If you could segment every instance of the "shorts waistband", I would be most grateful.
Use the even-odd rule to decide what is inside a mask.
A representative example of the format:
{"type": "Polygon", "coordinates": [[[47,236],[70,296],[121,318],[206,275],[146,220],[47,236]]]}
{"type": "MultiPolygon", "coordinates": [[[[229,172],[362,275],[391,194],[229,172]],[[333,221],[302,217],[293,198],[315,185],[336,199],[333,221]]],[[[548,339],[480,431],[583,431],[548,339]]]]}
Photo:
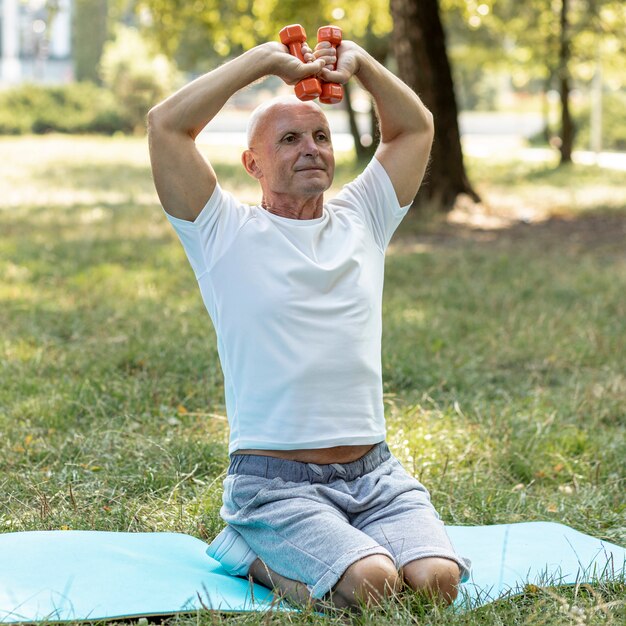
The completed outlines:
{"type": "Polygon", "coordinates": [[[377,444],[361,458],[349,463],[315,464],[281,459],[276,457],[249,454],[237,455],[232,455],[228,470],[228,475],[251,475],[271,479],[279,477],[288,482],[328,483],[339,479],[351,481],[372,471],[392,456],[386,442],[384,441],[377,444]]]}

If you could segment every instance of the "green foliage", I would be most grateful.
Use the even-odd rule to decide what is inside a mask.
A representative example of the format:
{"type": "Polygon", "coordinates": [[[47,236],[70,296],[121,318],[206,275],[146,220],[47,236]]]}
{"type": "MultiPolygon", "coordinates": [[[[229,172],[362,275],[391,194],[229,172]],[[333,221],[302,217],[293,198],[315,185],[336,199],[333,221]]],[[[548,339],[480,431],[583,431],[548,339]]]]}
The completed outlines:
{"type": "Polygon", "coordinates": [[[287,24],[301,23],[307,31],[309,43],[314,43],[318,27],[332,22],[343,28],[347,38],[363,42],[386,40],[392,26],[387,0],[358,0],[347,5],[336,0],[325,0],[320,2],[309,0],[201,0],[193,3],[174,3],[167,0],[141,0],[137,5],[137,10],[151,16],[147,30],[163,51],[176,58],[181,68],[188,70],[205,71],[214,66],[222,59],[269,40],[277,40],[279,30],[287,24]]]}
{"type": "Polygon", "coordinates": [[[86,81],[99,82],[98,68],[104,45],[108,35],[108,19],[107,19],[109,0],[75,0],[73,4],[73,40],[72,45],[73,49],[74,71],[76,79],[80,81],[86,81]]]}
{"type": "MultiPolygon", "coordinates": [[[[509,70],[514,87],[524,87],[531,80],[551,78],[559,66],[559,14],[561,3],[548,0],[492,0],[466,2],[461,0],[441,0],[443,16],[452,46],[464,46],[468,53],[464,58],[457,58],[458,63],[480,64],[486,70],[509,70]]],[[[622,3],[616,0],[584,0],[579,2],[570,2],[568,16],[570,26],[566,36],[572,47],[572,56],[569,69],[573,77],[584,82],[591,78],[593,62],[599,45],[606,51],[606,78],[619,85],[624,81],[623,67],[626,51],[623,42],[623,33],[626,26],[626,11],[622,3]]]]}
{"type": "Polygon", "coordinates": [[[501,86],[499,76],[494,72],[486,72],[479,59],[488,55],[488,49],[478,50],[464,46],[451,47],[451,63],[453,68],[455,92],[460,110],[477,110],[490,111],[497,110],[498,92],[501,86]]]}
{"type": "Polygon", "coordinates": [[[0,134],[46,133],[50,132],[73,133],[96,133],[111,134],[118,131],[127,131],[131,129],[128,120],[122,113],[110,91],[88,82],[81,82],[63,86],[49,87],[39,85],[25,84],[15,88],[0,92],[0,134]]]}
{"type": "MultiPolygon", "coordinates": [[[[494,81],[508,80],[512,89],[535,92],[558,88],[557,77],[559,65],[559,12],[562,1],[538,0],[491,0],[466,2],[462,0],[440,0],[443,20],[447,30],[449,51],[453,64],[457,91],[465,108],[494,106],[494,81]]],[[[571,47],[571,57],[566,67],[578,88],[586,88],[594,74],[597,55],[601,53],[604,79],[615,90],[625,85],[623,68],[626,63],[626,49],[623,36],[626,25],[626,10],[623,3],[615,0],[584,0],[569,3],[568,19],[571,23],[566,35],[571,47]]]]}
{"type": "Polygon", "coordinates": [[[181,78],[174,64],[165,55],[157,53],[136,29],[119,24],[116,28],[114,39],[106,44],[102,58],[100,71],[104,84],[110,88],[131,124],[137,130],[142,130],[145,126],[145,117],[149,109],[172,92],[179,85],[181,78]]]}
{"type": "Polygon", "coordinates": [[[99,72],[107,88],[99,87],[89,81],[54,87],[27,84],[0,93],[0,134],[16,134],[53,132],[76,133],[102,133],[109,134],[119,131],[126,132],[144,130],[145,116],[150,107],[170,94],[180,84],[180,76],[174,65],[165,56],[154,51],[149,43],[145,41],[136,29],[118,25],[115,31],[115,38],[106,44],[99,72]]]}
{"type": "MultiPolygon", "coordinates": [[[[602,112],[602,148],[607,150],[626,151],[626,92],[620,92],[606,93],[603,95],[602,112]]],[[[582,149],[590,149],[590,106],[588,105],[581,109],[580,113],[576,120],[577,132],[576,142],[578,147],[582,149]]]]}

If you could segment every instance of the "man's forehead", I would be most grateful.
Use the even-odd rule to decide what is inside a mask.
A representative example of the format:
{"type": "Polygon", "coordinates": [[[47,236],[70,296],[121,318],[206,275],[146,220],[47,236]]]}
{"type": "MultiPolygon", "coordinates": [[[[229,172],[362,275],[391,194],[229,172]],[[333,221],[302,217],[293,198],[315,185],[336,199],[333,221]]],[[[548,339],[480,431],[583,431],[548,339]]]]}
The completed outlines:
{"type": "Polygon", "coordinates": [[[291,128],[305,130],[315,129],[323,127],[328,128],[328,122],[326,117],[322,110],[316,107],[306,105],[306,103],[297,103],[295,104],[277,104],[268,112],[268,116],[266,120],[267,125],[275,129],[280,130],[291,128]]]}
{"type": "Polygon", "coordinates": [[[305,130],[312,130],[322,128],[328,129],[329,127],[327,119],[321,108],[314,102],[302,102],[294,96],[283,96],[261,105],[254,110],[250,118],[247,129],[248,145],[251,146],[254,141],[259,140],[262,136],[267,137],[279,132],[284,132],[290,126],[306,126],[305,130]]]}

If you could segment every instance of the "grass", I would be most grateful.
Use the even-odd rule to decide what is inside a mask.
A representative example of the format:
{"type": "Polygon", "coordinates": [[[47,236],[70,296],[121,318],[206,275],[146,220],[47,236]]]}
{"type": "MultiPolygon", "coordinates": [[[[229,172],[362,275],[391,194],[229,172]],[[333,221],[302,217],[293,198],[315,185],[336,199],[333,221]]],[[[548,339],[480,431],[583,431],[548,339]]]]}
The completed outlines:
{"type": "MultiPolygon", "coordinates": [[[[411,471],[426,483],[445,522],[457,525],[540,520],[559,521],[616,544],[626,544],[625,460],[626,456],[626,251],[626,186],[624,174],[577,166],[563,170],[551,165],[477,159],[469,163],[470,176],[485,199],[481,207],[461,207],[448,219],[410,215],[398,232],[388,256],[384,308],[384,376],[390,445],[411,471]]],[[[63,528],[127,531],[181,531],[209,541],[222,527],[218,512],[227,453],[227,425],[214,334],[184,254],[159,207],[150,178],[145,141],[129,138],[103,139],[54,137],[1,139],[0,266],[0,532],[63,528]]],[[[356,617],[299,614],[222,616],[205,613],[171,618],[171,624],[351,623],[358,624],[622,624],[626,616],[624,580],[564,589],[529,589],[527,594],[464,614],[431,609],[407,597],[356,617]]],[[[221,183],[250,202],[259,200],[253,182],[241,174],[236,153],[228,149],[215,156],[221,183]]],[[[336,180],[348,181],[356,169],[343,159],[336,180]]]]}

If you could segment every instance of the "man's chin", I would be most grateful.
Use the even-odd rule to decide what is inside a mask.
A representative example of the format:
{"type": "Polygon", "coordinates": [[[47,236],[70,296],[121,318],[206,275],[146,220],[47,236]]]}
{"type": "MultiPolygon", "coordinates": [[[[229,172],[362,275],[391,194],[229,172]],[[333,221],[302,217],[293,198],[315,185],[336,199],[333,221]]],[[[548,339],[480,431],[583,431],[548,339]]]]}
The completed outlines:
{"type": "Polygon", "coordinates": [[[305,175],[300,177],[300,178],[296,184],[297,190],[306,193],[322,193],[326,191],[331,187],[332,179],[325,170],[307,170],[305,175]]]}
{"type": "Polygon", "coordinates": [[[300,187],[303,193],[310,194],[324,193],[331,187],[331,183],[327,181],[322,183],[315,184],[312,180],[309,185],[305,184],[300,187]]]}

